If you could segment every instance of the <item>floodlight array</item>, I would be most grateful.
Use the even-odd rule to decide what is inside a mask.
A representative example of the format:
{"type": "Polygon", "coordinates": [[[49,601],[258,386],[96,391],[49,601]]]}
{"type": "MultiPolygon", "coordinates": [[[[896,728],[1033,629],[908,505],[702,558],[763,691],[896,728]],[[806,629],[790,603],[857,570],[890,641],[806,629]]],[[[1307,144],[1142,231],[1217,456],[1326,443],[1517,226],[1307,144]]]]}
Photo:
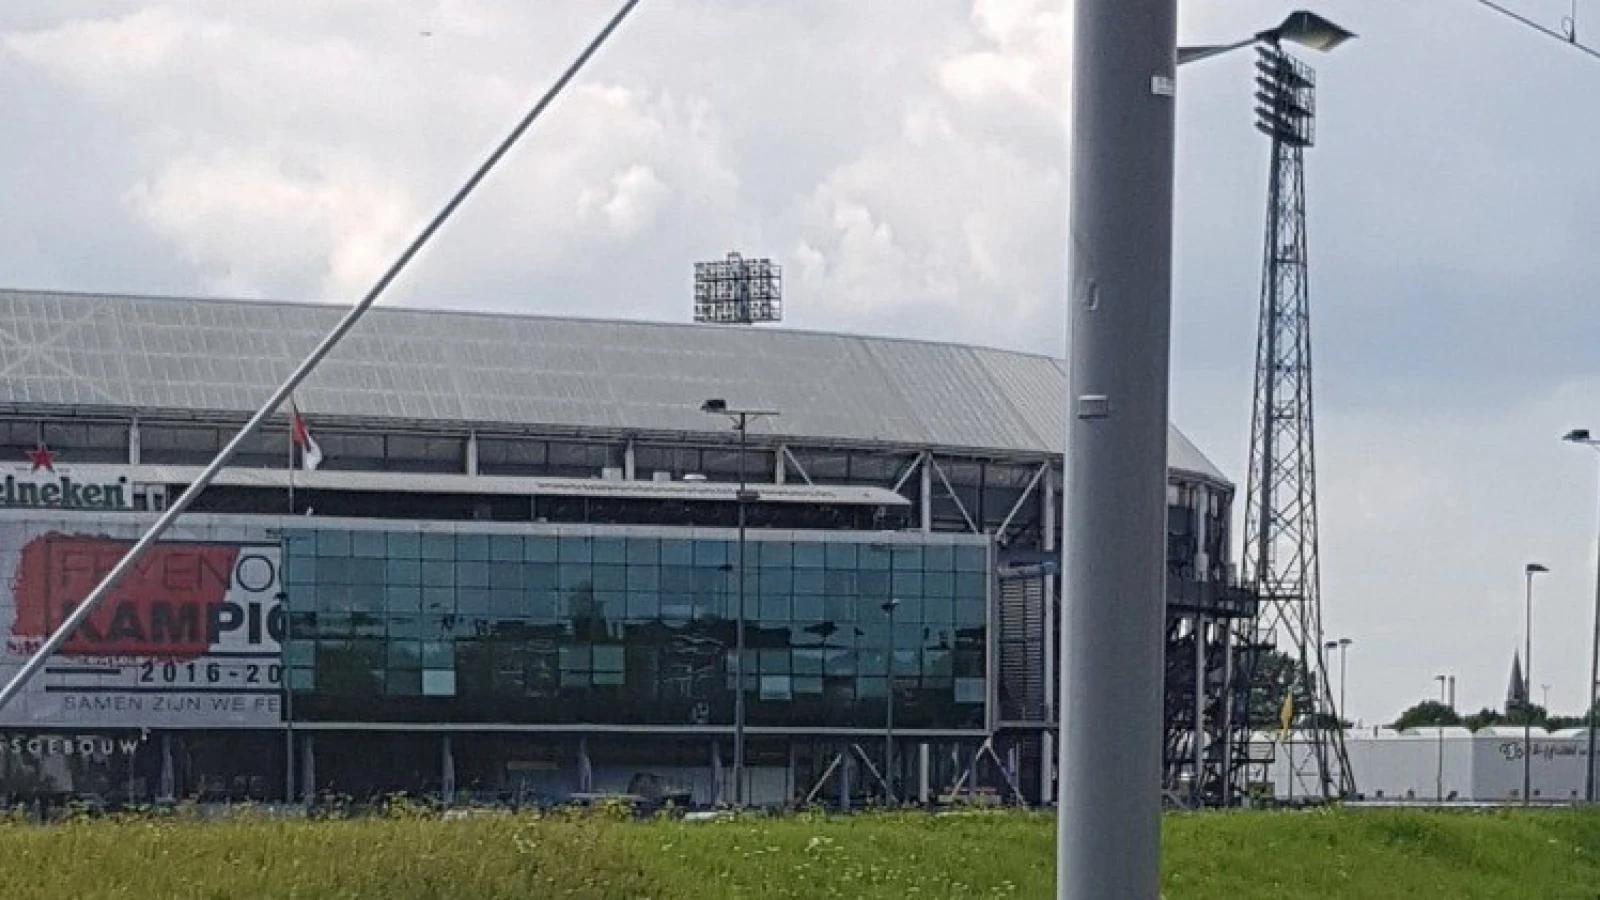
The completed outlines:
{"type": "Polygon", "coordinates": [[[782,266],[767,258],[747,259],[736,253],[729,253],[725,260],[695,263],[694,318],[696,322],[720,324],[745,324],[782,321],[782,266]]]}
{"type": "Polygon", "coordinates": [[[1309,147],[1314,143],[1315,79],[1311,69],[1275,46],[1257,47],[1256,102],[1257,128],[1273,139],[1295,147],[1309,147]]]}

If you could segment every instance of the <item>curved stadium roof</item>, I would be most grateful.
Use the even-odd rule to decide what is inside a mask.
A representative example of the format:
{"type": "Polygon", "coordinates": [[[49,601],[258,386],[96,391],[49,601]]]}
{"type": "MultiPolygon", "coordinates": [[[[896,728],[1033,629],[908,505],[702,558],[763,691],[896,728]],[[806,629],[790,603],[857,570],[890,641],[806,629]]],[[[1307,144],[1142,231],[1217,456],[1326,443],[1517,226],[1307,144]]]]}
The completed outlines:
{"type": "MultiPolygon", "coordinates": [[[[689,433],[714,430],[697,407],[708,397],[725,397],[731,405],[782,410],[782,417],[761,422],[761,431],[783,436],[983,453],[1059,453],[1064,432],[1065,362],[1050,357],[962,345],[784,330],[380,308],[373,310],[297,394],[302,410],[312,415],[456,423],[689,433]]],[[[344,309],[310,304],[0,290],[0,404],[240,414],[251,411],[333,325],[344,309]]],[[[1227,484],[1227,478],[1176,428],[1168,431],[1171,468],[1227,484]]]]}

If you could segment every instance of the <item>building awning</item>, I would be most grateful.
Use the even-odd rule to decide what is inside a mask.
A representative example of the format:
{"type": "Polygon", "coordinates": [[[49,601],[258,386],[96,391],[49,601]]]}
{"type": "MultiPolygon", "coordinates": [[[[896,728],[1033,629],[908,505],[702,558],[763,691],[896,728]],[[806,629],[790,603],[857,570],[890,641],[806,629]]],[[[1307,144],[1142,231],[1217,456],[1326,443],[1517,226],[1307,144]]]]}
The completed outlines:
{"type": "MultiPolygon", "coordinates": [[[[737,484],[724,482],[674,481],[498,476],[454,474],[317,470],[292,473],[296,489],[394,493],[435,493],[581,497],[675,501],[736,501],[737,484]]],[[[909,507],[908,498],[882,487],[850,485],[752,484],[748,485],[762,503],[909,507]]],[[[282,469],[225,469],[213,483],[222,486],[288,489],[290,472],[282,469]]],[[[203,470],[196,466],[141,465],[121,469],[136,483],[192,484],[203,470]]]]}

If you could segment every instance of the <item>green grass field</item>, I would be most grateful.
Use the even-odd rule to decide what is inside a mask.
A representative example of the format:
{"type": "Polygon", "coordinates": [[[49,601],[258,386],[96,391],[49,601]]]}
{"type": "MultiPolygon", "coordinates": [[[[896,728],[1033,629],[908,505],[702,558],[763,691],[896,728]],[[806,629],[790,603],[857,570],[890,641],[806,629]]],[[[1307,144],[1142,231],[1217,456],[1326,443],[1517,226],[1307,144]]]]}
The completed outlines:
{"type": "MultiPolygon", "coordinates": [[[[0,825],[0,898],[37,898],[387,898],[548,898],[884,898],[1051,897],[1052,820],[1039,815],[976,813],[933,817],[909,814],[833,819],[810,817],[708,823],[496,816],[459,822],[413,818],[346,821],[81,821],[56,826],[0,825]]],[[[1306,813],[1243,813],[1170,817],[1166,824],[1164,895],[1168,898],[1600,898],[1600,813],[1453,813],[1354,811],[1306,813]]]]}

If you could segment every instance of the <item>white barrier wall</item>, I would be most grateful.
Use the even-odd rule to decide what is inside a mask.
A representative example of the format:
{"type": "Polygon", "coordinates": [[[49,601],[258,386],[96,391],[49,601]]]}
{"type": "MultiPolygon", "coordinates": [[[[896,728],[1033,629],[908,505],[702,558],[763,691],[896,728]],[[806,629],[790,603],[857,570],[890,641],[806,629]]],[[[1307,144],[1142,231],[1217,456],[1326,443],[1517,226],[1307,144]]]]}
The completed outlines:
{"type": "MultiPolygon", "coordinates": [[[[1501,726],[1471,732],[1463,728],[1422,728],[1396,732],[1385,728],[1347,732],[1346,747],[1358,794],[1368,800],[1435,802],[1442,788],[1444,801],[1522,803],[1524,745],[1522,728],[1501,726]]],[[[1537,803],[1570,803],[1584,798],[1587,732],[1580,728],[1550,734],[1537,727],[1530,732],[1532,800],[1537,803]]],[[[1276,798],[1289,796],[1292,774],[1284,743],[1278,740],[1275,761],[1266,770],[1276,798]]],[[[1300,773],[1293,781],[1293,795],[1302,796],[1315,781],[1305,744],[1294,745],[1292,757],[1300,773]]],[[[1276,741],[1277,735],[1257,734],[1256,741],[1276,741]]]]}
{"type": "MultiPolygon", "coordinates": [[[[1531,762],[1529,766],[1533,801],[1538,802],[1569,802],[1582,799],[1584,790],[1584,764],[1587,750],[1583,731],[1563,732],[1551,736],[1539,728],[1531,731],[1531,762]]],[[[1522,800],[1524,744],[1522,728],[1496,727],[1478,731],[1473,743],[1475,780],[1479,798],[1486,800],[1522,800]]]]}

